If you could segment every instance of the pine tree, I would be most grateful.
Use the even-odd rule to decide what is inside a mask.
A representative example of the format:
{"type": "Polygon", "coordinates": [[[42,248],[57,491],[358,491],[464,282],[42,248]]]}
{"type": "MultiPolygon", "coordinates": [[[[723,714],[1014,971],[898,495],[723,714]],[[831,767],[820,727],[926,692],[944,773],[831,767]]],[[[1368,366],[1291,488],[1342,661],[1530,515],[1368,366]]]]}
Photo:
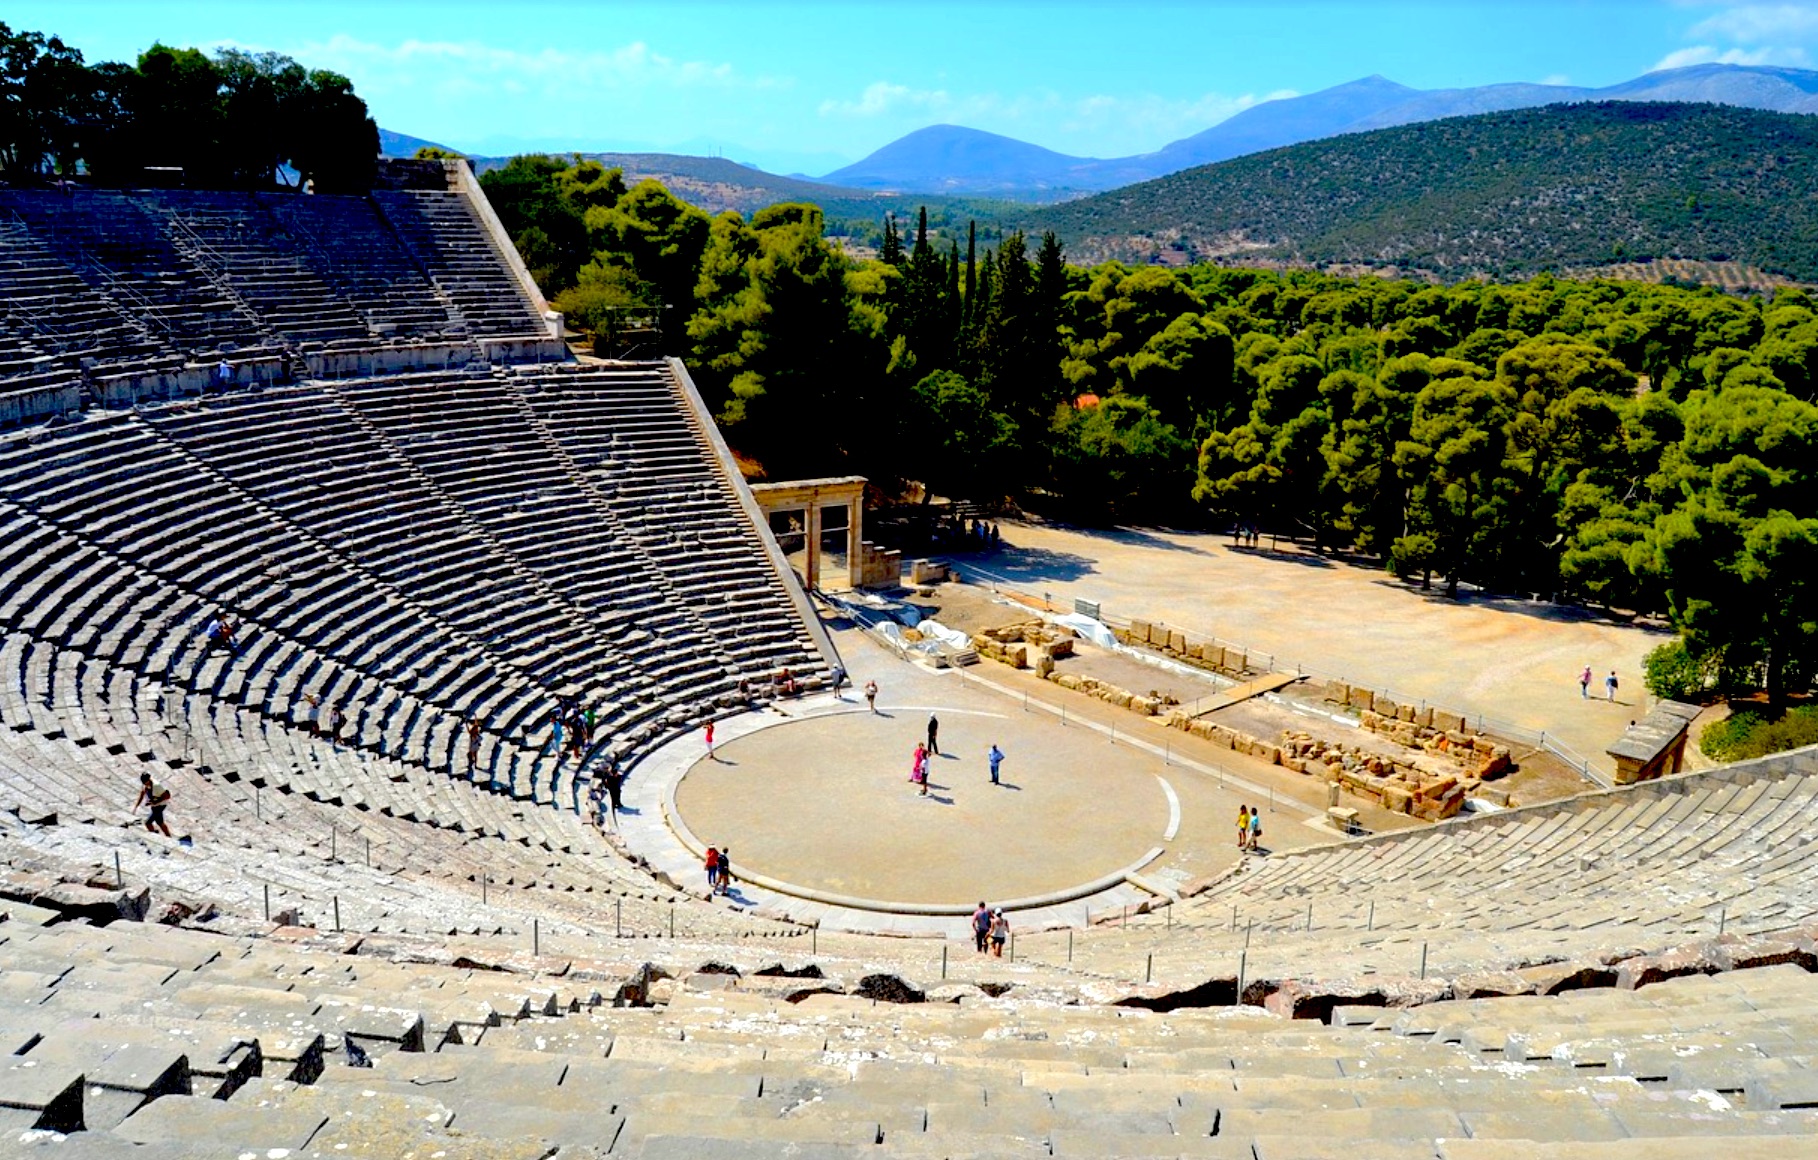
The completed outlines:
{"type": "Polygon", "coordinates": [[[880,250],[880,261],[900,269],[906,261],[900,237],[895,226],[894,213],[886,215],[884,238],[880,250]]]}

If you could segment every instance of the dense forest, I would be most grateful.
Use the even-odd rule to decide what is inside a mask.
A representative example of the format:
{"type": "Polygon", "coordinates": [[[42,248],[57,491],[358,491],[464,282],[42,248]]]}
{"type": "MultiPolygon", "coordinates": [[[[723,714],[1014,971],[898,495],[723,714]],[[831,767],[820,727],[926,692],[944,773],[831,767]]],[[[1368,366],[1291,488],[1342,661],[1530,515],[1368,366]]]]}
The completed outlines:
{"type": "Polygon", "coordinates": [[[1455,118],[1324,139],[1246,156],[1026,214],[1018,220],[1029,229],[1053,229],[1079,256],[1147,260],[1164,253],[1186,260],[1399,267],[1455,277],[1482,274],[1506,278],[1576,267],[1664,258],[1742,262],[1795,280],[1818,281],[1818,217],[1810,192],[1818,186],[1818,117],[1703,104],[1610,102],[1552,106],[1455,118]]]}
{"type": "Polygon", "coordinates": [[[86,64],[81,53],[57,38],[0,25],[0,180],[19,184],[78,177],[102,185],[183,184],[191,187],[261,189],[284,183],[331,192],[362,191],[371,187],[378,150],[378,130],[348,78],[326,70],[310,70],[280,54],[222,49],[213,55],[154,43],[132,63],[86,64]]]}
{"type": "Polygon", "coordinates": [[[1073,518],[1245,526],[1368,557],[1417,582],[1550,596],[1673,616],[1685,647],[1658,665],[1665,687],[1760,684],[1777,695],[1810,682],[1818,646],[1818,308],[1796,288],[1762,299],[1666,285],[1554,279],[1448,285],[1298,271],[1067,265],[1059,239],[1010,234],[993,247],[930,244],[922,228],[887,221],[879,258],[860,262],[826,240],[819,209],[794,203],[709,218],[648,181],[632,186],[600,165],[527,157],[485,175],[484,187],[546,288],[576,324],[606,332],[629,312],[660,319],[664,348],[684,353],[736,447],[775,477],[859,472],[891,490],[913,479],[944,495],[1015,501],[1073,518]]]}

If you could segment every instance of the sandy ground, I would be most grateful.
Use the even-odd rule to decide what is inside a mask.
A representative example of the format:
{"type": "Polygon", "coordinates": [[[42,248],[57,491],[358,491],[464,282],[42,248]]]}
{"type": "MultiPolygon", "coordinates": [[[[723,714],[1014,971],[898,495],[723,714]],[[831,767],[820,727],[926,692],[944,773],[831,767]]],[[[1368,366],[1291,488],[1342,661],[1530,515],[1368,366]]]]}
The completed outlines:
{"type": "Polygon", "coordinates": [[[1595,762],[1647,704],[1641,681],[1642,658],[1668,634],[1610,621],[1584,610],[1535,602],[1470,596],[1448,600],[1438,588],[1427,593],[1387,575],[1296,549],[1235,550],[1224,535],[1129,529],[1101,531],[1005,522],[1001,549],[951,558],[966,580],[987,584],[994,576],[1061,608],[1077,597],[1100,602],[1107,618],[1159,620],[1202,637],[1215,637],[1265,655],[1279,671],[1296,670],[1368,686],[1404,701],[1424,702],[1546,733],[1595,762]],[[1621,684],[1617,700],[1581,699],[1576,675],[1588,664],[1597,676],[1593,691],[1600,694],[1602,677],[1614,668],[1621,684]]]}

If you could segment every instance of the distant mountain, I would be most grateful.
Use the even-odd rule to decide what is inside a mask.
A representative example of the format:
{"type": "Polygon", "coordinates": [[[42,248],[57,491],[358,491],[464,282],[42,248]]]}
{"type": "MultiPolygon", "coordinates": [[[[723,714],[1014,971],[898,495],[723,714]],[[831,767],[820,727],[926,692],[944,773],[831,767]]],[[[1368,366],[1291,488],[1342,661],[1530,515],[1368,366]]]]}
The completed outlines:
{"type": "Polygon", "coordinates": [[[936,125],[912,132],[853,164],[826,174],[823,181],[872,190],[1036,196],[1104,187],[1099,184],[1082,185],[1076,175],[1098,162],[1093,159],[1069,156],[1008,137],[954,125],[936,125]]]}
{"type": "Polygon", "coordinates": [[[965,189],[1027,200],[1052,200],[1058,190],[1106,190],[1208,163],[1310,140],[1443,118],[1569,102],[1609,100],[1703,102],[1792,113],[1818,113],[1818,70],[1712,64],[1658,71],[1604,89],[1521,83],[1442,90],[1416,90],[1376,75],[1312,93],[1258,104],[1208,129],[1146,154],[1099,160],[1072,158],[1014,139],[953,126],[938,126],[908,134],[859,162],[827,176],[826,180],[913,193],[965,189]]]}
{"type": "Polygon", "coordinates": [[[1250,107],[1205,131],[1169,144],[1153,154],[1126,160],[1146,162],[1151,176],[1339,133],[1356,121],[1404,103],[1421,93],[1377,75],[1301,96],[1274,100],[1250,107]]]}
{"type": "Polygon", "coordinates": [[[396,158],[410,158],[421,148],[426,147],[441,149],[451,152],[461,152],[428,140],[380,128],[378,132],[381,156],[396,158]]]}
{"type": "Polygon", "coordinates": [[[1396,269],[1451,278],[1482,274],[1503,277],[1672,259],[1739,264],[1800,281],[1818,281],[1818,118],[1706,104],[1611,101],[1512,110],[1346,134],[1237,158],[1060,205],[1029,210],[1004,224],[1059,233],[1071,259],[1185,262],[1199,260],[1396,269]]]}

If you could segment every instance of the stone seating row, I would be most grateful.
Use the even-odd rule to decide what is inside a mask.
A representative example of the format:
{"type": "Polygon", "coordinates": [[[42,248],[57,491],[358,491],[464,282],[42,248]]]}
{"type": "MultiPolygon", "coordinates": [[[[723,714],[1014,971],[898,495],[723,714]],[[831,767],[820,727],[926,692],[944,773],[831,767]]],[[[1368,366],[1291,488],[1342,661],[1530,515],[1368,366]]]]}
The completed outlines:
{"type": "Polygon", "coordinates": [[[465,325],[466,333],[476,336],[525,336],[545,333],[544,325],[465,196],[451,191],[375,191],[371,195],[372,201],[465,325]]]}
{"type": "Polygon", "coordinates": [[[8,211],[65,264],[122,313],[135,319],[168,349],[183,352],[261,345],[272,333],[176,249],[157,220],[131,194],[117,191],[83,191],[66,196],[52,191],[0,190],[0,208],[8,211]]]}
{"type": "Polygon", "coordinates": [[[546,328],[464,194],[382,194],[386,204],[367,197],[182,191],[12,190],[0,192],[0,235],[8,252],[0,262],[0,334],[14,341],[15,359],[96,360],[98,373],[116,364],[130,370],[157,356],[212,361],[228,351],[262,347],[338,346],[544,335],[546,328]]]}
{"type": "Polygon", "coordinates": [[[1615,959],[1720,935],[1773,933],[1818,921],[1818,842],[1818,771],[1804,772],[1810,755],[1793,754],[1755,770],[1746,766],[1674,778],[1546,806],[1448,823],[1432,830],[1244,859],[1237,870],[1183,901],[1145,914],[1098,915],[1096,928],[1067,942],[1052,934],[1026,937],[1020,953],[1052,962],[1064,954],[1073,965],[1122,981],[1151,979],[1170,989],[1243,976],[1251,986],[1295,978],[1366,980],[1371,976],[1444,980],[1566,961],[1590,966],[1613,982],[1615,959]]]}
{"type": "Polygon", "coordinates": [[[11,1042],[4,1124],[13,1138],[35,1126],[83,1130],[36,1138],[47,1155],[108,1137],[154,1150],[206,1137],[230,1151],[399,1156],[415,1149],[474,1155],[772,1156],[1195,1156],[1314,1160],[1346,1154],[1429,1160],[1495,1160],[1523,1156],[1792,1156],[1816,1126],[1809,1036],[1818,1017],[1818,979],[1791,966],[1672,981],[1599,1003],[1592,995],[1445,1003],[1322,1027],[1249,1009],[1158,1012],[1018,1000],[957,988],[958,1001],[901,1005],[839,994],[788,995],[795,979],[698,971],[668,985],[566,961],[560,978],[477,971],[115,923],[103,930],[0,924],[0,1029],[11,1042]]]}

